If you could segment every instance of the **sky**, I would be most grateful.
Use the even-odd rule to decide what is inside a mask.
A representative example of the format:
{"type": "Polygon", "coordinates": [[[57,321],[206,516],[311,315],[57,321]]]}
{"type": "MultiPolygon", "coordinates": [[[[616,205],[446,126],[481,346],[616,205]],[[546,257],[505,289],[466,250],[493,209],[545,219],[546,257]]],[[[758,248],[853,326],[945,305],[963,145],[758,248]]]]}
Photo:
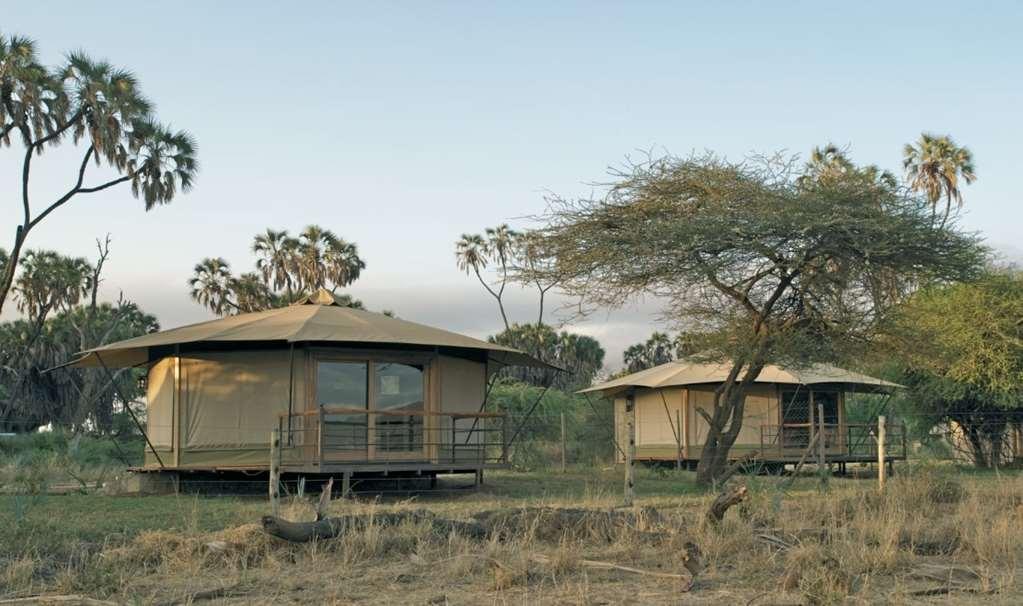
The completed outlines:
{"type": "MultiPolygon", "coordinates": [[[[30,236],[29,246],[94,258],[95,239],[111,233],[112,253],[105,270],[104,296],[112,300],[122,293],[171,327],[212,317],[189,299],[186,282],[196,261],[222,255],[238,273],[252,269],[251,238],[268,227],[297,231],[316,223],[357,244],[368,268],[349,291],[373,309],[391,309],[404,318],[484,338],[502,328],[494,301],[454,265],[454,243],[461,234],[504,222],[529,228],[550,193],[570,198],[598,193],[610,167],[622,165],[629,156],[711,150],[731,158],[778,151],[806,155],[814,145],[832,142],[847,148],[853,159],[901,172],[901,148],[924,131],[950,134],[973,151],[979,180],[965,190],[964,228],[979,232],[1008,259],[1023,260],[1016,149],[1023,138],[1023,3],[617,2],[198,2],[31,2],[4,0],[1,31],[33,37],[46,64],[58,64],[66,52],[78,49],[136,72],[161,121],[195,135],[202,170],[193,191],[147,213],[126,187],[82,197],[45,220],[30,236]]],[[[666,327],[657,301],[647,299],[621,310],[605,310],[567,328],[597,337],[606,348],[610,367],[620,364],[622,348],[666,327]]],[[[38,206],[71,185],[78,155],[69,149],[48,153],[34,162],[32,195],[38,206]]],[[[7,248],[19,216],[20,152],[0,149],[0,246],[7,248]]],[[[534,319],[536,299],[526,291],[510,293],[511,320],[534,319]]]]}

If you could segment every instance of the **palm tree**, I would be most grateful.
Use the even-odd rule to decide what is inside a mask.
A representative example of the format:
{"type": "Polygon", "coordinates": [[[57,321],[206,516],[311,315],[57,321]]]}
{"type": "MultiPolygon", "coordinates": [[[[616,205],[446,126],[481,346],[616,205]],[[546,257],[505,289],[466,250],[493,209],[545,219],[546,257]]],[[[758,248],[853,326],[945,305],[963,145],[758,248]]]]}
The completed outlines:
{"type": "Polygon", "coordinates": [[[86,259],[65,257],[53,251],[27,251],[21,262],[21,272],[16,282],[14,289],[18,299],[18,309],[33,320],[42,320],[52,310],[67,310],[77,304],[88,291],[92,268],[86,259]]]}
{"type": "Polygon", "coordinates": [[[855,167],[848,158],[846,151],[837,147],[833,142],[821,147],[814,147],[811,153],[810,158],[806,166],[807,175],[818,180],[841,174],[855,167]]]}
{"type": "Polygon", "coordinates": [[[316,225],[310,225],[300,235],[297,250],[297,259],[298,271],[303,288],[308,291],[325,288],[333,293],[339,288],[349,285],[357,279],[366,265],[359,256],[356,245],[343,240],[330,231],[316,225]]]}
{"type": "Polygon", "coordinates": [[[455,254],[457,267],[468,274],[473,273],[489,294],[496,299],[506,331],[511,328],[503,305],[503,282],[500,290],[495,291],[482,276],[482,270],[487,267],[491,256],[490,243],[478,234],[463,234],[456,244],[455,254]]]}
{"type": "Polygon", "coordinates": [[[539,297],[539,310],[537,324],[543,324],[546,294],[561,282],[554,269],[554,264],[545,258],[543,250],[544,243],[542,235],[537,231],[531,230],[519,234],[516,240],[516,250],[514,254],[518,260],[517,279],[522,283],[529,282],[536,286],[539,297]],[[545,281],[541,276],[552,276],[545,281]]]}
{"type": "Polygon", "coordinates": [[[847,150],[840,148],[834,144],[830,143],[822,147],[814,147],[805,166],[803,175],[797,178],[797,184],[803,187],[834,183],[840,180],[858,177],[867,186],[892,190],[897,187],[897,179],[891,172],[882,170],[877,165],[857,166],[849,159],[847,150]]]}
{"type": "Polygon", "coordinates": [[[265,310],[275,307],[275,297],[260,275],[253,272],[249,272],[228,280],[227,287],[234,299],[238,313],[245,313],[265,310]]]}
{"type": "Polygon", "coordinates": [[[257,255],[256,266],[265,284],[275,290],[285,289],[286,297],[289,302],[294,298],[293,288],[297,273],[297,265],[296,255],[299,245],[298,240],[289,237],[286,230],[279,231],[268,228],[264,233],[255,236],[252,248],[253,253],[257,255]]]}
{"type": "Polygon", "coordinates": [[[916,144],[907,144],[904,149],[903,165],[910,183],[911,188],[925,195],[935,210],[940,200],[945,197],[945,209],[942,221],[942,226],[946,222],[953,204],[961,208],[963,200],[960,188],[960,180],[968,184],[972,183],[976,178],[972,154],[967,147],[958,147],[948,134],[940,136],[927,133],[923,133],[916,144]]]}
{"type": "Polygon", "coordinates": [[[218,315],[223,315],[231,309],[238,310],[238,305],[231,301],[231,286],[234,279],[230,271],[230,267],[227,261],[219,258],[205,258],[193,268],[193,277],[188,281],[191,298],[218,315]]]}
{"type": "Polygon", "coordinates": [[[0,313],[12,286],[18,263],[30,232],[49,215],[78,196],[98,192],[128,182],[133,196],[143,200],[146,211],[169,202],[180,192],[187,192],[192,186],[198,170],[195,141],[185,131],[174,132],[154,120],[152,104],[142,96],[135,76],[104,61],[93,61],[79,51],[69,54],[63,67],[49,71],[38,62],[34,44],[26,38],[0,36],[0,145],[11,145],[11,133],[19,134],[24,150],[19,184],[23,219],[15,231],[14,243],[9,250],[10,261],[0,276],[0,313]],[[71,188],[59,197],[44,200],[41,207],[32,195],[30,184],[33,158],[69,139],[84,151],[80,161],[74,164],[76,178],[71,188]],[[89,165],[105,162],[117,173],[95,184],[87,176],[89,165]]]}
{"type": "Polygon", "coordinates": [[[309,225],[300,233],[297,259],[298,265],[298,273],[303,290],[310,292],[325,286],[326,282],[326,269],[323,257],[329,242],[336,237],[333,233],[316,225],[309,225]]]}
{"type": "Polygon", "coordinates": [[[357,246],[340,238],[334,237],[328,240],[323,256],[326,277],[332,284],[331,292],[335,292],[338,288],[347,286],[357,280],[366,266],[365,262],[359,257],[357,246]]]}

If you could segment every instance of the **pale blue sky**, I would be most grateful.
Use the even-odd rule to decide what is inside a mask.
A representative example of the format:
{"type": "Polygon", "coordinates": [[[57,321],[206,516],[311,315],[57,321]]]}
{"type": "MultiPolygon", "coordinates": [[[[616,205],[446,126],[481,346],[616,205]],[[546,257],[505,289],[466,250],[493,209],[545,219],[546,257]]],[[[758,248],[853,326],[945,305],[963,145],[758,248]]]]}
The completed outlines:
{"type": "MultiPolygon", "coordinates": [[[[106,284],[110,297],[122,290],[170,326],[207,317],[186,295],[190,267],[203,256],[225,256],[238,270],[249,269],[251,236],[267,226],[297,230],[314,221],[359,244],[369,268],[352,290],[374,308],[393,308],[400,316],[481,336],[497,330],[499,318],[484,292],[455,269],[452,249],[458,234],[542,211],[545,190],[568,196],[587,194],[609,166],[638,150],[713,150],[733,157],[782,149],[804,154],[814,145],[830,141],[849,146],[854,159],[898,170],[902,145],[926,130],[950,134],[974,151],[980,179],[965,191],[969,212],[962,222],[1011,255],[1021,256],[1017,145],[1022,139],[1023,3],[751,2],[690,3],[432,3],[136,2],[4,2],[2,32],[33,36],[49,64],[76,47],[136,71],[163,121],[191,131],[199,141],[202,172],[194,192],[147,214],[125,188],[82,199],[53,216],[32,234],[31,245],[91,256],[93,239],[110,231],[115,241],[106,284]]],[[[614,362],[625,344],[645,338],[655,326],[656,303],[594,319],[579,328],[602,338],[614,362]]],[[[0,150],[0,179],[8,193],[0,204],[0,246],[6,247],[16,219],[18,154],[0,150]]],[[[39,204],[70,181],[70,156],[52,154],[38,162],[35,196],[39,204]]],[[[532,301],[521,298],[513,311],[518,320],[533,318],[532,301]]]]}

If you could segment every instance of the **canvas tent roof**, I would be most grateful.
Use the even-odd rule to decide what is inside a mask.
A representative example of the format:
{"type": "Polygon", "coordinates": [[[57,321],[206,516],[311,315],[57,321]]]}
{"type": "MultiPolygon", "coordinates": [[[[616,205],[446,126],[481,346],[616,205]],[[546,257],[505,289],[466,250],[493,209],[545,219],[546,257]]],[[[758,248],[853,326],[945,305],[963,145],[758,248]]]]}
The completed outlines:
{"type": "MultiPolygon", "coordinates": [[[[621,392],[633,387],[655,388],[718,383],[726,381],[731,365],[724,363],[706,363],[684,360],[667,363],[584,389],[579,393],[602,392],[608,395],[621,392]]],[[[825,364],[817,364],[806,368],[788,369],[773,365],[766,366],[755,382],[794,385],[845,384],[865,391],[888,392],[901,387],[897,384],[825,364]]]]}
{"type": "Polygon", "coordinates": [[[128,367],[146,363],[167,355],[167,347],[203,344],[239,344],[247,342],[313,343],[346,343],[350,344],[426,346],[486,351],[488,360],[502,364],[547,367],[551,366],[515,349],[416,323],[341,305],[329,291],[321,290],[289,306],[260,312],[248,313],[180,327],[117,342],[82,352],[68,365],[78,367],[96,367],[101,365],[97,355],[102,358],[102,364],[111,367],[128,367]]]}

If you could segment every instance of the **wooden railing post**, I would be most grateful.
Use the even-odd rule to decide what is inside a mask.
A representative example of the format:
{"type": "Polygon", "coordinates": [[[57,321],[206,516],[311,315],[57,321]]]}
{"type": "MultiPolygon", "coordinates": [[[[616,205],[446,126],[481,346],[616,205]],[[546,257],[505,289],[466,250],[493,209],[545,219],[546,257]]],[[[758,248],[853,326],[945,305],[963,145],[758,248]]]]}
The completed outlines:
{"type": "Polygon", "coordinates": [[[826,431],[824,422],[823,407],[823,403],[818,403],[817,407],[818,435],[818,459],[819,473],[821,484],[824,485],[827,481],[827,472],[825,467],[826,461],[826,431]]]}
{"type": "Polygon", "coordinates": [[[457,437],[456,426],[456,419],[453,415],[450,417],[451,421],[451,461],[454,462],[456,461],[456,441],[457,437]]]}
{"type": "Polygon", "coordinates": [[[269,497],[272,515],[278,517],[280,512],[279,497],[280,471],[279,467],[280,429],[274,429],[270,435],[270,454],[269,477],[269,497]]]}
{"type": "Polygon", "coordinates": [[[883,491],[885,484],[885,462],[886,421],[886,417],[882,415],[878,417],[878,434],[877,438],[878,456],[878,475],[879,489],[883,491]]]}
{"type": "Polygon", "coordinates": [[[317,438],[317,447],[318,451],[317,456],[317,466],[322,469],[324,456],[324,426],[325,416],[323,407],[322,405],[318,407],[317,438]]]}

